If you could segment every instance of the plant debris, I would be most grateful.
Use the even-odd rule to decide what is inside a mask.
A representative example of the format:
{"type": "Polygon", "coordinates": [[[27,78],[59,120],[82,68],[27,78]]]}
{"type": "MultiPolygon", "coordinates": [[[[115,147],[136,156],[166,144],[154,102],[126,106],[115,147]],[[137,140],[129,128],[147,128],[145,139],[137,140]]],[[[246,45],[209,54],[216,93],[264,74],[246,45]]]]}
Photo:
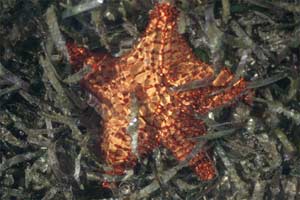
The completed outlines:
{"type": "MultiPolygon", "coordinates": [[[[158,148],[148,157],[139,159],[139,165],[123,176],[115,176],[104,173],[111,169],[104,164],[99,147],[101,128],[98,110],[92,107],[98,103],[80,88],[80,79],[90,72],[91,68],[87,67],[76,73],[72,71],[66,46],[66,41],[73,40],[83,46],[121,56],[129,50],[143,31],[147,23],[149,10],[158,2],[166,2],[166,0],[141,1],[121,0],[104,1],[98,0],[56,0],[52,1],[22,0],[1,0],[0,5],[0,199],[6,200],[17,199],[69,200],[74,199],[90,200],[112,199],[300,199],[300,156],[300,103],[299,85],[300,59],[300,3],[296,1],[285,1],[252,0],[238,1],[220,0],[206,1],[168,0],[180,10],[179,30],[190,43],[199,58],[214,65],[216,70],[226,65],[240,77],[244,77],[251,82],[250,86],[255,94],[251,104],[238,103],[235,107],[217,109],[206,116],[198,116],[208,124],[208,135],[190,139],[199,141],[198,149],[204,144],[213,155],[219,173],[216,179],[209,182],[201,182],[186,165],[187,160],[179,164],[165,148],[158,148]]],[[[131,124],[128,129],[133,138],[132,147],[136,150],[137,143],[136,122],[139,107],[137,101],[132,105],[131,124]]],[[[177,90],[194,89],[206,83],[195,82],[177,90]]]]}

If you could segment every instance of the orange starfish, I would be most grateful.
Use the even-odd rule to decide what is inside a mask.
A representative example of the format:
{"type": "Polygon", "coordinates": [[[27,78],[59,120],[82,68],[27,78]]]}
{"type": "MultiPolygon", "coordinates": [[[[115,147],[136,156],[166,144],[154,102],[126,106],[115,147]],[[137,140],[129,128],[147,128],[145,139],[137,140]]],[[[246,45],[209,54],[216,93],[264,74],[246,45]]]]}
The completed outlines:
{"type": "MultiPolygon", "coordinates": [[[[177,31],[177,24],[178,12],[175,7],[167,3],[160,3],[150,13],[150,21],[143,35],[133,49],[127,54],[119,58],[114,58],[107,55],[94,53],[71,43],[67,44],[69,51],[71,64],[78,66],[85,64],[93,66],[93,71],[82,79],[83,86],[99,99],[99,107],[103,121],[103,131],[101,147],[106,163],[113,167],[115,173],[122,173],[124,169],[135,166],[138,157],[145,155],[161,144],[171,151],[178,161],[185,160],[195,147],[196,143],[188,138],[206,134],[206,127],[203,121],[195,118],[195,114],[205,114],[216,108],[232,102],[243,95],[247,89],[245,79],[240,79],[233,84],[233,74],[224,67],[216,77],[211,66],[197,59],[185,40],[177,31]],[[139,104],[136,119],[138,138],[137,152],[134,151],[132,143],[133,140],[127,128],[132,124],[131,109],[136,100],[139,104]]],[[[203,180],[210,180],[215,177],[216,173],[214,165],[204,151],[200,151],[189,161],[189,165],[193,168],[196,174],[203,180]]]]}

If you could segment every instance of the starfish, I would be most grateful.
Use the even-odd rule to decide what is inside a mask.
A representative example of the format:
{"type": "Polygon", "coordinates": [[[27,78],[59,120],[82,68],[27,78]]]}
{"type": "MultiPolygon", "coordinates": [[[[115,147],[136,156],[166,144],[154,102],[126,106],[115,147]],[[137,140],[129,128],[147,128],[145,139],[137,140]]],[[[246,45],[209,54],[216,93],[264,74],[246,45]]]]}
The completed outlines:
{"type": "MultiPolygon", "coordinates": [[[[189,138],[207,134],[207,128],[203,120],[195,118],[196,114],[204,115],[216,108],[229,104],[243,97],[247,91],[247,82],[242,78],[236,80],[228,68],[224,68],[216,75],[212,66],[196,58],[185,39],[177,32],[177,22],[179,11],[169,3],[161,3],[156,5],[150,13],[150,19],[145,31],[137,43],[129,53],[117,58],[111,56],[90,51],[73,43],[66,44],[70,55],[70,63],[78,68],[87,65],[92,66],[92,72],[85,76],[80,83],[99,100],[98,109],[101,113],[103,129],[101,147],[106,163],[112,167],[115,173],[123,173],[124,169],[134,167],[139,157],[149,154],[156,147],[161,145],[170,150],[178,161],[185,161],[198,143],[189,138]],[[138,123],[136,128],[138,145],[135,153],[132,145],[133,139],[128,129],[132,121],[131,117],[132,107],[138,101],[138,111],[135,119],[138,123]]],[[[190,166],[201,180],[212,180],[216,175],[216,170],[213,162],[204,150],[201,150],[188,161],[190,166]]]]}

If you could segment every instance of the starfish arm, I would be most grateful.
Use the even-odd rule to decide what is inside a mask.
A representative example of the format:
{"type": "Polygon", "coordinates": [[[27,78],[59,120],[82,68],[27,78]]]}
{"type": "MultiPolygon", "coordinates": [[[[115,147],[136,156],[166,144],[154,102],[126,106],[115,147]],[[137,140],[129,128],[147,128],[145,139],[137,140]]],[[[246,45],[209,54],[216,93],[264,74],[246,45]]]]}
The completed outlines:
{"type": "Polygon", "coordinates": [[[110,56],[110,55],[98,52],[93,51],[89,51],[89,50],[83,47],[79,47],[76,43],[72,42],[68,42],[67,47],[69,55],[69,60],[70,64],[74,67],[74,71],[77,71],[86,66],[92,66],[92,71],[83,77],[80,83],[84,88],[94,95],[97,99],[101,101],[105,101],[105,95],[103,96],[106,90],[112,90],[113,86],[109,85],[113,79],[116,79],[117,75],[117,59],[110,56]]]}
{"type": "MultiPolygon", "coordinates": [[[[150,152],[156,147],[158,146],[158,142],[156,141],[155,134],[156,130],[151,126],[148,125],[143,118],[144,113],[140,111],[140,115],[137,120],[138,127],[137,128],[138,140],[133,142],[132,136],[132,132],[128,129],[131,123],[128,118],[130,114],[129,103],[122,106],[115,102],[106,114],[103,113],[102,115],[104,119],[103,125],[104,131],[101,144],[101,147],[106,163],[113,167],[114,174],[122,174],[125,169],[134,167],[137,161],[137,157],[144,156],[150,152]],[[137,142],[137,152],[133,152],[133,145],[137,142]]],[[[102,110],[104,111],[109,109],[104,105],[102,105],[102,110]]]]}
{"type": "Polygon", "coordinates": [[[214,163],[205,151],[199,151],[189,162],[189,166],[191,167],[201,180],[206,181],[212,180],[215,176],[216,178],[217,171],[214,163]]]}
{"type": "MultiPolygon", "coordinates": [[[[204,122],[201,120],[197,119],[192,115],[187,114],[186,110],[191,109],[187,106],[181,104],[181,108],[179,108],[180,112],[177,107],[169,108],[160,114],[156,116],[156,120],[160,121],[162,127],[158,135],[158,139],[165,147],[171,151],[175,158],[179,161],[183,161],[187,159],[190,155],[196,145],[196,142],[192,140],[192,138],[200,135],[206,134],[206,128],[204,122]]],[[[216,170],[212,161],[202,149],[200,152],[193,156],[193,158],[189,161],[189,165],[195,172],[201,180],[211,180],[216,174],[216,170]]]]}
{"type": "Polygon", "coordinates": [[[213,78],[214,72],[212,68],[207,64],[200,61],[187,61],[189,62],[184,62],[176,64],[170,67],[169,73],[166,74],[166,79],[168,84],[172,90],[177,91],[182,91],[186,90],[191,89],[208,86],[212,80],[213,78]]]}
{"type": "MultiPolygon", "coordinates": [[[[162,138],[161,141],[164,146],[171,151],[175,158],[179,161],[183,161],[189,157],[191,153],[196,146],[196,143],[192,141],[185,137],[186,133],[183,132],[162,138]]],[[[200,152],[195,155],[191,155],[193,158],[189,161],[189,165],[195,172],[200,179],[203,180],[207,181],[213,179],[216,175],[216,170],[213,162],[210,158],[205,151],[201,150],[200,152]]]]}
{"type": "Polygon", "coordinates": [[[74,66],[77,70],[84,66],[83,65],[85,61],[90,55],[89,50],[83,47],[79,47],[76,43],[72,42],[67,42],[66,46],[68,50],[69,56],[69,60],[70,64],[74,66]]]}
{"type": "Polygon", "coordinates": [[[177,26],[178,12],[174,7],[169,4],[158,4],[150,13],[150,21],[146,29],[144,34],[135,46],[132,51],[127,54],[122,60],[122,61],[126,63],[127,71],[130,67],[130,72],[133,77],[141,78],[141,74],[158,74],[157,81],[176,87],[194,80],[205,81],[213,77],[213,69],[208,65],[196,59],[196,58],[188,44],[182,35],[178,33],[177,26]]]}
{"type": "Polygon", "coordinates": [[[249,92],[247,88],[247,82],[242,78],[238,80],[232,85],[226,84],[225,86],[220,89],[220,87],[213,87],[212,86],[210,95],[207,96],[204,101],[200,102],[201,106],[200,111],[201,113],[205,113],[216,108],[226,105],[231,104],[235,101],[242,98],[246,98],[246,101],[249,96],[247,93],[249,92]],[[228,86],[226,88],[226,85],[230,85],[228,86]]]}
{"type": "Polygon", "coordinates": [[[212,85],[215,87],[220,87],[224,86],[223,87],[227,85],[232,81],[234,77],[232,73],[228,68],[224,67],[225,68],[222,68],[220,72],[214,80],[213,79],[212,85]]]}
{"type": "Polygon", "coordinates": [[[88,50],[89,49],[83,47],[79,47],[76,43],[72,42],[67,42],[66,46],[67,46],[68,51],[69,55],[69,60],[70,64],[74,66],[75,70],[76,71],[77,71],[85,65],[89,65],[95,70],[97,70],[99,63],[103,62],[108,57],[106,54],[97,52],[92,52],[88,50]]]}
{"type": "Polygon", "coordinates": [[[156,139],[156,134],[157,130],[151,126],[145,123],[144,119],[141,116],[139,120],[138,135],[138,155],[140,156],[144,156],[151,152],[152,152],[152,150],[156,148],[158,145],[159,144],[156,139]]]}
{"type": "Polygon", "coordinates": [[[120,172],[125,169],[131,168],[135,165],[137,157],[132,153],[132,139],[127,130],[130,122],[130,95],[121,95],[123,90],[117,91],[118,88],[111,88],[111,91],[105,89],[101,90],[104,87],[99,87],[103,96],[100,100],[99,105],[99,109],[101,112],[103,130],[101,146],[105,161],[108,165],[112,166],[114,170],[120,172]]]}
{"type": "Polygon", "coordinates": [[[238,80],[232,84],[234,77],[232,73],[228,69],[224,68],[216,78],[216,79],[212,81],[209,87],[200,88],[186,92],[181,92],[177,94],[179,98],[185,101],[193,107],[193,111],[203,115],[208,113],[210,111],[219,107],[230,104],[237,100],[245,97],[248,98],[247,94],[249,91],[247,88],[247,82],[242,78],[238,80]]]}
{"type": "Polygon", "coordinates": [[[113,168],[113,174],[123,174],[125,169],[131,168],[135,166],[136,162],[136,157],[132,154],[131,147],[131,138],[126,131],[125,127],[127,126],[126,121],[122,120],[115,121],[115,119],[110,119],[108,122],[104,122],[104,131],[101,144],[101,148],[106,163],[113,168]],[[122,124],[120,127],[120,122],[122,124]]]}

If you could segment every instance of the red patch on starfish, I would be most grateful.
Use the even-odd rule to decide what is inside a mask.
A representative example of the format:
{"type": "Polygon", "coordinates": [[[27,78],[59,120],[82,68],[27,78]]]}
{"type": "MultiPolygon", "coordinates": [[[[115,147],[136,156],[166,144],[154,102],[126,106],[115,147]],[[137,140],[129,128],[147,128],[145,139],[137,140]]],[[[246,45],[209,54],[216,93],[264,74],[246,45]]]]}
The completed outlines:
{"type": "MultiPolygon", "coordinates": [[[[149,153],[160,144],[170,150],[178,161],[183,161],[189,156],[197,143],[189,139],[207,133],[204,121],[195,118],[195,114],[205,114],[218,107],[231,103],[242,96],[246,90],[246,83],[243,78],[233,83],[234,76],[226,67],[216,76],[212,67],[196,58],[186,41],[177,31],[177,24],[178,12],[175,7],[167,3],[157,4],[150,14],[150,21],[143,35],[133,49],[127,54],[119,58],[114,58],[107,55],[94,53],[70,43],[67,46],[69,50],[71,64],[80,67],[84,64],[90,64],[94,71],[83,78],[82,83],[86,89],[99,99],[99,107],[103,121],[103,131],[101,149],[104,155],[106,163],[113,167],[114,173],[121,173],[124,169],[134,167],[137,161],[137,155],[142,156],[149,153]],[[131,121],[130,117],[133,100],[134,95],[139,105],[136,117],[138,138],[137,153],[132,150],[132,138],[128,130],[131,121]],[[192,87],[195,89],[187,89],[192,87]]],[[[214,164],[203,149],[189,161],[189,165],[202,180],[211,180],[216,174],[214,164]]]]}

